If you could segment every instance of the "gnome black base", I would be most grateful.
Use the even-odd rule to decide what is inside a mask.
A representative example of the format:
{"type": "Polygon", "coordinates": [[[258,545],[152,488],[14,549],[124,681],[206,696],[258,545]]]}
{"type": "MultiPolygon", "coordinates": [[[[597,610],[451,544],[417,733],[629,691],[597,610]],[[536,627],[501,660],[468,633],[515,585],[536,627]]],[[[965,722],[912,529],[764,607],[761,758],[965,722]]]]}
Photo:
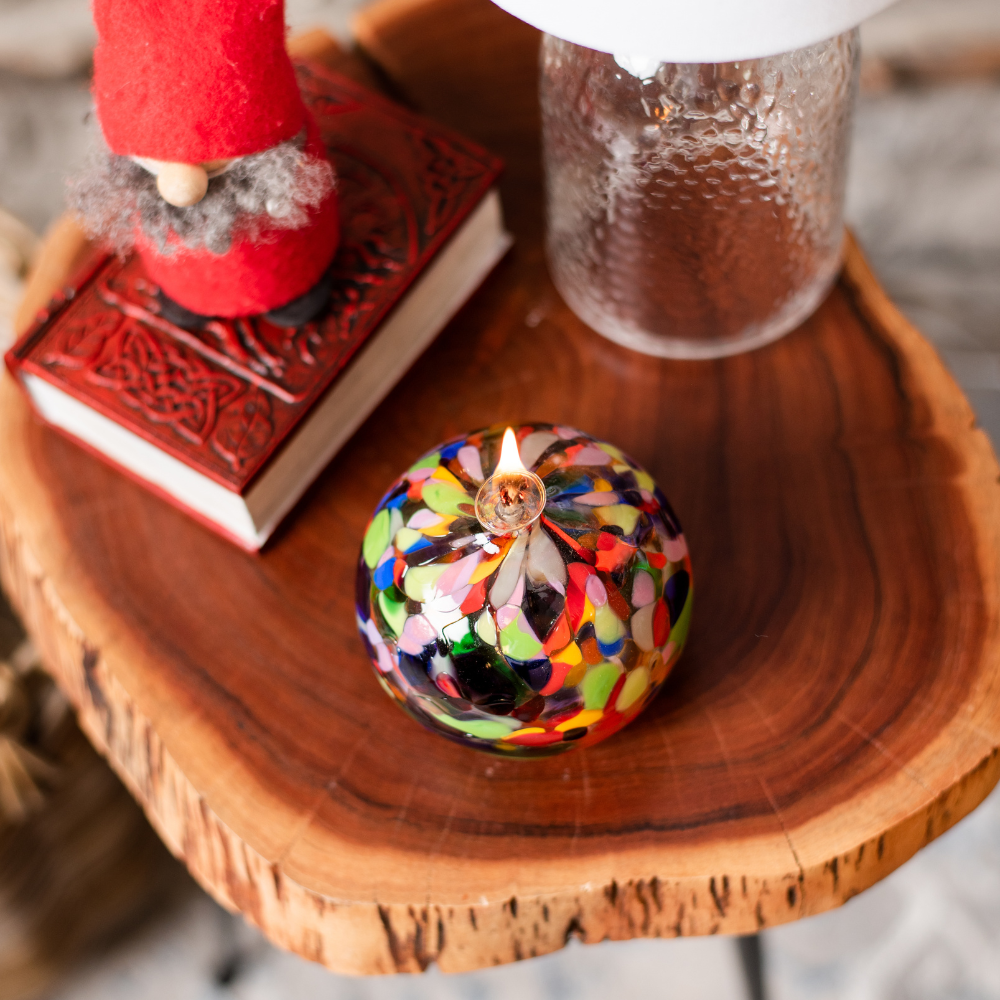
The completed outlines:
{"type": "MultiPolygon", "coordinates": [[[[333,279],[327,271],[316,284],[304,294],[277,308],[262,314],[265,319],[277,326],[290,329],[299,327],[319,317],[328,304],[333,279]]],[[[203,330],[208,323],[218,318],[193,312],[178,303],[165,294],[162,290],[158,290],[156,296],[159,306],[159,314],[170,323],[188,330],[203,330]]]]}

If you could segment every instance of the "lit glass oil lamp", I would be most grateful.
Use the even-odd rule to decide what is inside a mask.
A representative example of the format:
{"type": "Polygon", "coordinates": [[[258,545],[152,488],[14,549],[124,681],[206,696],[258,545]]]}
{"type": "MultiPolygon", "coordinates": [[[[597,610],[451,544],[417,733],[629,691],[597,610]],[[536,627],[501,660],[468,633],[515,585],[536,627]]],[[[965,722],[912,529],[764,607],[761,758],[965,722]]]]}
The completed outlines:
{"type": "Polygon", "coordinates": [[[375,511],[364,536],[358,572],[357,622],[382,687],[411,715],[432,730],[468,746],[508,756],[542,756],[597,742],[622,728],[648,704],[680,656],[687,637],[692,607],[691,567],[687,547],[675,515],[647,471],[617,448],[564,425],[532,424],[507,429],[491,428],[445,443],[419,460],[391,486],[375,511]]]}

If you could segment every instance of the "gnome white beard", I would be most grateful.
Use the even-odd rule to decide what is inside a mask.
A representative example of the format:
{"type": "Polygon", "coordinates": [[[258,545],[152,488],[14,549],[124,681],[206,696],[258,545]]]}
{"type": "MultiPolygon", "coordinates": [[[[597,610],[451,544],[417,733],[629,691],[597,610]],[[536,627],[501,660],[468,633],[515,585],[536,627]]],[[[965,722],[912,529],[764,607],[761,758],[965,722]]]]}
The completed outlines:
{"type": "Polygon", "coordinates": [[[176,251],[178,245],[219,254],[227,253],[235,238],[258,239],[266,229],[300,229],[309,222],[309,211],[319,206],[336,184],[333,169],[327,161],[303,153],[304,134],[269,149],[234,161],[226,171],[210,180],[206,196],[196,204],[182,209],[166,203],[157,190],[155,176],[128,157],[111,154],[101,135],[85,169],[69,181],[68,201],[93,238],[100,239],[122,254],[133,247],[137,227],[166,255],[176,251]]]}

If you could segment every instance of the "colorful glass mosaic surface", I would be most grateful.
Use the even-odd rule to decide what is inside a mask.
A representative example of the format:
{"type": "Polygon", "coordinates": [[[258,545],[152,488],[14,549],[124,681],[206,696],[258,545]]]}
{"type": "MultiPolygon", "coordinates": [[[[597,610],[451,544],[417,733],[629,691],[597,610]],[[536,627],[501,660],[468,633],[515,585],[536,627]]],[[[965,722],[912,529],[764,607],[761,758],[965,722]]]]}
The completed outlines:
{"type": "Polygon", "coordinates": [[[411,715],[433,730],[469,746],[510,756],[541,756],[600,741],[625,725],[647,705],[680,656],[688,633],[692,603],[691,566],[684,536],[667,500],[646,471],[617,448],[571,428],[538,423],[515,428],[521,459],[546,485],[543,515],[527,529],[508,535],[489,535],[475,517],[475,497],[500,456],[502,425],[449,442],[419,460],[395,482],[379,504],[363,538],[357,589],[358,625],[382,687],[411,715]]]}

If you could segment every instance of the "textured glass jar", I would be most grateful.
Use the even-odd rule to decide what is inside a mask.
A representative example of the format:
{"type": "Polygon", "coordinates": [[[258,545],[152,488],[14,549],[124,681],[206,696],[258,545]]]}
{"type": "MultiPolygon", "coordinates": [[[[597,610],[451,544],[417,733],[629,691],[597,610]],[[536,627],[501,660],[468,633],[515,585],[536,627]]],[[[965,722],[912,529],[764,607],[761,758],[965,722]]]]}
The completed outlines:
{"type": "Polygon", "coordinates": [[[806,319],[822,299],[839,269],[846,167],[859,52],[857,30],[793,52],[735,63],[705,64],[664,63],[594,51],[546,34],[541,53],[541,98],[547,198],[549,264],[556,285],[576,315],[606,337],[647,354],[686,358],[713,357],[745,351],[776,339],[806,319]]]}

